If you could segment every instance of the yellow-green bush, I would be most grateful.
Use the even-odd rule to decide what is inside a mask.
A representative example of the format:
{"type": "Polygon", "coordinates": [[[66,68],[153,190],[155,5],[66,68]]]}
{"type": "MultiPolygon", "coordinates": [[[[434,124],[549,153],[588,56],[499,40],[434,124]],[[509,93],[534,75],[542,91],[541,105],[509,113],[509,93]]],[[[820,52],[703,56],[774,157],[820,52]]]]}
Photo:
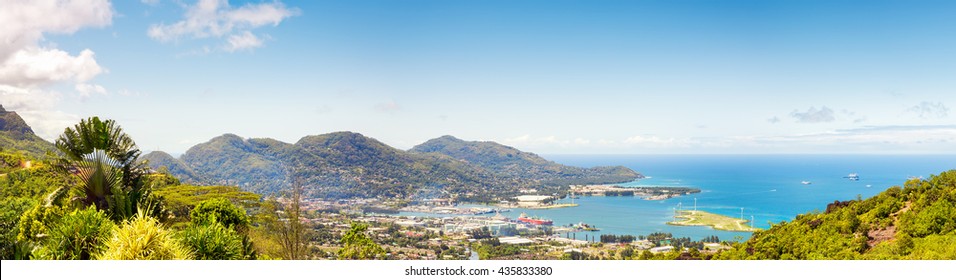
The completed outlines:
{"type": "Polygon", "coordinates": [[[192,252],[173,237],[173,233],[165,228],[154,218],[145,215],[143,211],[139,211],[136,216],[114,231],[112,237],[106,244],[106,249],[96,259],[117,260],[180,260],[192,258],[192,252]]]}

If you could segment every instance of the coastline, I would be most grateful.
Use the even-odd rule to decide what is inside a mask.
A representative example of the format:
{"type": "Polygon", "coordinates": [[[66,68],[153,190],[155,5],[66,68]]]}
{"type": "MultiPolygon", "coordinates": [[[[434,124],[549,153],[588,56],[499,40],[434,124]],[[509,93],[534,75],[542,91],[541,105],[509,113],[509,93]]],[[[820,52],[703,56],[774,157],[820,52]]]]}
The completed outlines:
{"type": "Polygon", "coordinates": [[[749,226],[746,224],[750,220],[739,219],[697,210],[684,210],[678,212],[677,218],[683,220],[679,221],[666,222],[667,225],[682,226],[708,226],[716,230],[739,232],[754,232],[760,230],[760,229],[749,226]]]}
{"type": "Polygon", "coordinates": [[[555,204],[535,206],[531,206],[509,205],[504,205],[498,204],[500,205],[496,205],[501,208],[518,209],[555,209],[559,208],[576,207],[580,205],[576,203],[564,203],[562,204],[555,204]]]}

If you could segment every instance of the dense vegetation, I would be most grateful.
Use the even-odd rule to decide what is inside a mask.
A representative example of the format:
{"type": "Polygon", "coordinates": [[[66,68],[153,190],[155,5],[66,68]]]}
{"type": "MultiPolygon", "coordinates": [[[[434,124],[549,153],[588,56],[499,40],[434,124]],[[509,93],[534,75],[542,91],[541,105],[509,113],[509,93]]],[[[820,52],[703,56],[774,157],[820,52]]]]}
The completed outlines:
{"type": "MultiPolygon", "coordinates": [[[[19,115],[11,111],[6,111],[0,104],[0,153],[15,154],[21,154],[29,156],[32,158],[42,158],[49,152],[53,151],[53,145],[35,135],[33,131],[23,120],[19,115]]],[[[4,162],[0,162],[0,173],[4,173],[3,170],[4,162]]]]}
{"type": "MultiPolygon", "coordinates": [[[[150,174],[139,159],[139,151],[132,139],[113,121],[92,117],[64,130],[54,146],[56,151],[41,157],[15,148],[20,146],[3,146],[0,182],[0,259],[241,259],[272,258],[283,255],[283,248],[269,246],[281,242],[282,236],[272,233],[279,229],[302,223],[297,219],[290,219],[290,210],[274,199],[262,200],[259,195],[241,191],[236,187],[200,187],[180,184],[178,179],[163,173],[150,174]]],[[[33,130],[5,124],[6,133],[28,133],[33,130]]]]}
{"type": "Polygon", "coordinates": [[[623,166],[582,168],[562,165],[545,159],[533,153],[523,152],[515,148],[488,141],[466,141],[450,136],[443,136],[438,138],[429,140],[414,147],[409,151],[417,153],[434,153],[448,156],[457,160],[461,160],[490,171],[498,176],[518,181],[529,181],[544,185],[557,185],[607,183],[616,183],[630,181],[641,177],[641,175],[623,166]]]}
{"type": "Polygon", "coordinates": [[[623,167],[598,167],[588,169],[561,165],[543,159],[533,154],[521,152],[513,148],[490,142],[466,142],[447,136],[427,142],[408,152],[390,147],[374,139],[352,132],[339,132],[305,137],[293,145],[270,139],[244,139],[232,134],[223,135],[191,148],[178,160],[162,153],[147,154],[150,166],[157,170],[164,167],[172,174],[188,183],[218,185],[237,185],[245,190],[263,194],[277,193],[289,185],[288,178],[295,176],[302,178],[305,196],[316,198],[397,198],[406,199],[438,197],[449,197],[472,201],[488,201],[517,194],[520,188],[537,188],[551,193],[571,183],[604,183],[628,181],[640,177],[638,173],[623,167]],[[450,147],[464,147],[465,152],[449,152],[450,147]],[[444,142],[447,149],[428,149],[444,142]]]}
{"type": "Polygon", "coordinates": [[[865,200],[837,201],[829,205],[824,213],[810,213],[798,216],[792,221],[774,225],[768,230],[754,233],[752,239],[716,256],[722,259],[941,259],[956,259],[956,170],[950,170],[925,180],[913,179],[906,182],[903,187],[892,187],[874,197],[865,200]]]}

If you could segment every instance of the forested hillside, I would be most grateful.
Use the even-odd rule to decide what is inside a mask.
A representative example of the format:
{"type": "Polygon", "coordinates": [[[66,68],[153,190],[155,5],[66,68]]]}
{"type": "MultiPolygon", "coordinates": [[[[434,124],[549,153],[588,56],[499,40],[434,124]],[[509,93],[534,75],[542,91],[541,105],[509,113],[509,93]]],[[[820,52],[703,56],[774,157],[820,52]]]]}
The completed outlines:
{"type": "Polygon", "coordinates": [[[28,155],[37,158],[43,157],[49,151],[53,151],[53,144],[46,141],[35,135],[33,131],[16,112],[10,111],[6,111],[0,104],[0,152],[15,153],[28,155]]]}
{"type": "Polygon", "coordinates": [[[903,185],[890,188],[876,196],[865,200],[837,201],[828,205],[825,212],[799,215],[792,221],[778,224],[765,231],[755,233],[747,242],[735,245],[733,249],[717,255],[718,259],[942,259],[956,259],[956,170],[950,170],[924,180],[912,179],[903,185]]]}
{"type": "Polygon", "coordinates": [[[237,185],[246,190],[265,194],[274,193],[288,186],[293,170],[302,182],[307,196],[325,198],[378,197],[410,199],[435,196],[452,197],[472,201],[488,201],[517,194],[520,188],[534,188],[548,192],[554,192],[569,184],[624,182],[640,178],[640,174],[623,167],[598,167],[589,169],[560,165],[529,153],[491,142],[465,142],[449,136],[430,141],[410,151],[395,149],[375,139],[353,132],[338,132],[304,137],[294,144],[286,143],[271,139],[244,139],[236,135],[226,134],[192,147],[178,161],[162,154],[149,155],[151,168],[158,169],[164,166],[173,174],[187,182],[200,184],[237,185]],[[449,142],[469,152],[453,153],[439,149],[427,150],[423,147],[434,146],[439,142],[449,142]]]}
{"type": "Polygon", "coordinates": [[[622,166],[608,167],[582,168],[562,165],[545,159],[533,153],[524,152],[514,148],[489,141],[466,141],[446,135],[413,147],[410,151],[416,153],[432,153],[444,155],[466,162],[491,171],[501,177],[510,178],[516,181],[529,180],[546,185],[562,185],[570,183],[584,184],[591,183],[623,182],[643,177],[640,174],[622,166]]]}

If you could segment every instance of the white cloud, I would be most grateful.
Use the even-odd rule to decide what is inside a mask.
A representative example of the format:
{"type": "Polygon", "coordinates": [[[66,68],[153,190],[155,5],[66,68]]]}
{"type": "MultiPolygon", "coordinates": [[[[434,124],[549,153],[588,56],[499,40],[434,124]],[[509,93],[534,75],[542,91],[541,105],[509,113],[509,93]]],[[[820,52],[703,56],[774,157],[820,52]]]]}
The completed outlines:
{"type": "Polygon", "coordinates": [[[917,114],[921,118],[927,119],[932,118],[944,118],[948,116],[949,108],[945,106],[942,102],[932,102],[924,101],[919,104],[909,108],[906,112],[917,114]]]}
{"type": "Polygon", "coordinates": [[[286,19],[299,14],[298,9],[288,8],[280,2],[253,4],[247,4],[240,7],[231,7],[227,0],[200,0],[195,5],[187,6],[183,20],[170,24],[152,24],[147,31],[148,36],[160,42],[170,42],[177,41],[184,37],[199,38],[221,38],[226,37],[227,41],[223,48],[228,51],[261,47],[262,43],[261,39],[251,33],[250,30],[268,25],[276,26],[286,19]]]}
{"type": "Polygon", "coordinates": [[[77,0],[67,1],[49,0],[19,1],[1,0],[0,5],[5,8],[0,9],[0,43],[0,61],[4,60],[17,51],[29,46],[33,46],[43,38],[42,33],[70,34],[84,27],[103,27],[111,24],[113,12],[108,0],[77,0]]]}
{"type": "Polygon", "coordinates": [[[819,110],[814,107],[809,108],[806,112],[799,112],[795,110],[789,115],[794,118],[799,122],[806,123],[832,122],[836,119],[833,110],[825,106],[824,106],[819,110]]]}
{"type": "Polygon", "coordinates": [[[15,111],[29,124],[40,137],[50,140],[60,133],[65,126],[75,123],[79,117],[53,109],[59,99],[59,93],[47,89],[51,86],[60,83],[75,83],[74,87],[82,95],[106,91],[100,86],[85,83],[106,71],[96,62],[93,51],[86,49],[74,56],[65,51],[40,44],[44,42],[43,34],[71,34],[82,28],[89,27],[103,27],[111,24],[113,12],[110,2],[106,0],[59,0],[15,1],[0,0],[0,46],[0,101],[8,110],[15,111]]]}
{"type": "Polygon", "coordinates": [[[241,34],[237,35],[230,35],[227,41],[227,45],[223,48],[227,51],[232,52],[240,50],[246,50],[256,48],[262,46],[263,42],[256,36],[248,31],[246,31],[241,34]]]}
{"type": "Polygon", "coordinates": [[[0,84],[0,102],[6,110],[17,112],[31,127],[38,136],[48,140],[52,140],[58,135],[63,132],[63,129],[78,122],[79,116],[52,109],[52,108],[59,100],[59,94],[52,92],[35,89],[28,89],[0,84]]]}
{"type": "Polygon", "coordinates": [[[0,84],[5,84],[25,87],[42,86],[63,81],[85,82],[105,71],[95,60],[93,51],[88,49],[81,51],[78,56],[72,56],[63,50],[28,47],[14,53],[0,65],[0,84]]]}
{"type": "Polygon", "coordinates": [[[75,85],[75,89],[79,94],[81,98],[85,99],[90,97],[95,94],[102,95],[107,95],[107,90],[100,85],[94,84],[88,84],[82,83],[75,85]]]}

